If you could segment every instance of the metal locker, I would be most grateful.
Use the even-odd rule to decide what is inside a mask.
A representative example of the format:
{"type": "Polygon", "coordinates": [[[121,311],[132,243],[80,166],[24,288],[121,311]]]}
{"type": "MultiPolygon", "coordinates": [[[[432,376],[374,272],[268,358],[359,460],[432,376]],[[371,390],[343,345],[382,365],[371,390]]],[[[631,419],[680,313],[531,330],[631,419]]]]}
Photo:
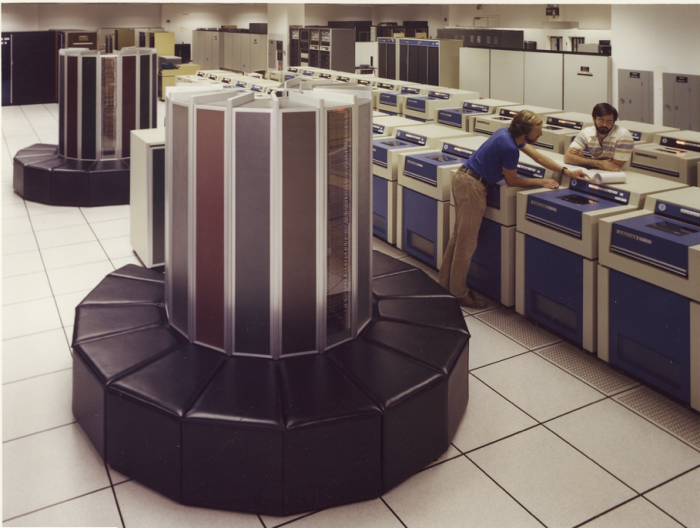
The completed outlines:
{"type": "Polygon", "coordinates": [[[700,76],[668,73],[663,73],[663,125],[674,127],[684,130],[700,131],[700,76]]]}
{"type": "Polygon", "coordinates": [[[620,69],[618,72],[618,103],[617,108],[620,119],[646,123],[653,123],[653,72],[649,71],[627,70],[620,69]]]}

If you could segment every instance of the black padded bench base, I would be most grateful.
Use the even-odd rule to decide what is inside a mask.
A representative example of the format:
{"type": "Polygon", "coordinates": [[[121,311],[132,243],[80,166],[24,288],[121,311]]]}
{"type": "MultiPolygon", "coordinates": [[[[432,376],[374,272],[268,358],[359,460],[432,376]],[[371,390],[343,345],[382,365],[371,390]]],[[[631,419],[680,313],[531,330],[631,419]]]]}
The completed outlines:
{"type": "Polygon", "coordinates": [[[130,204],[130,170],[128,160],[110,160],[96,161],[67,159],[60,155],[56,145],[36,144],[19,151],[13,159],[13,190],[26,200],[50,205],[87,207],[130,204]]]}
{"type": "Polygon", "coordinates": [[[421,271],[375,251],[374,256],[374,318],[358,338],[323,353],[278,360],[228,355],[189,343],[169,327],[163,304],[164,274],[130,265],[108,275],[77,307],[73,341],[73,414],[102,458],[116,470],[183,504],[273,515],[289,515],[375,498],[412,476],[447,451],[468,403],[468,358],[469,334],[457,301],[421,271]]]}

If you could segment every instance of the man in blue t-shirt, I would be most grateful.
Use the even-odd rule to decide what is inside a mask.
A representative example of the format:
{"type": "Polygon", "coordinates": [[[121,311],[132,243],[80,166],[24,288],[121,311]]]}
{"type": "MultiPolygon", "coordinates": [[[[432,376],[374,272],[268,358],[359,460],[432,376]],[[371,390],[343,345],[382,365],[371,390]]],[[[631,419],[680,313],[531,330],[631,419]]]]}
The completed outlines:
{"type": "Polygon", "coordinates": [[[531,146],[542,134],[543,119],[531,111],[523,110],[516,115],[508,128],[499,129],[476,151],[454,175],[452,185],[456,214],[454,230],[446,248],[438,279],[440,284],[457,298],[461,305],[470,308],[486,308],[484,300],[477,299],[466,283],[472,257],[477,245],[477,238],[486,206],[486,185],[499,183],[519,187],[539,187],[555,189],[560,185],[555,180],[523,178],[517,175],[517,166],[520,150],[544,167],[577,179],[588,179],[587,175],[580,170],[573,171],[561,166],[531,146]]]}

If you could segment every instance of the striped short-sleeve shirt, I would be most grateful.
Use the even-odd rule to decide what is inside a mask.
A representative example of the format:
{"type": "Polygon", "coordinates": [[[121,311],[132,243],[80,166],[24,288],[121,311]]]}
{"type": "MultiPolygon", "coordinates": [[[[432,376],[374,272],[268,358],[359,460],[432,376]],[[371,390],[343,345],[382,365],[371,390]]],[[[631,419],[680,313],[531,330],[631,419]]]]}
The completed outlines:
{"type": "Polygon", "coordinates": [[[607,137],[606,135],[601,145],[596,134],[596,129],[594,126],[583,129],[574,139],[570,146],[579,149],[583,152],[583,157],[599,160],[613,159],[628,162],[631,158],[634,145],[634,141],[629,131],[615,124],[607,137]]]}

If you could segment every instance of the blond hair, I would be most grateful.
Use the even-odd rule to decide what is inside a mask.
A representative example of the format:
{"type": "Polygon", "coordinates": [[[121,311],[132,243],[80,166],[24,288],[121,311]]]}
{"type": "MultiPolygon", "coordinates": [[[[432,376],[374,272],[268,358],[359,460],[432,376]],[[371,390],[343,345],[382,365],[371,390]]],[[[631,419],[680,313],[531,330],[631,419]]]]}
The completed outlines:
{"type": "Polygon", "coordinates": [[[514,116],[514,117],[508,129],[514,138],[524,135],[528,136],[533,129],[543,125],[543,120],[540,116],[529,110],[523,110],[514,116]]]}

